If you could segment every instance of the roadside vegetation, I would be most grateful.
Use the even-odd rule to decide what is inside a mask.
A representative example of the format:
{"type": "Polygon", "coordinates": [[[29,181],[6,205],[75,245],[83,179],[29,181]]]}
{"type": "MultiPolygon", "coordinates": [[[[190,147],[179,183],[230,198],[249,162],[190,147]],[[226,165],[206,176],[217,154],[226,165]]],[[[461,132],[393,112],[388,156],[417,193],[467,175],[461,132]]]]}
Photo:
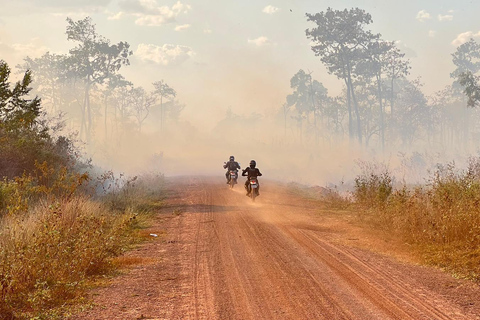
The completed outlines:
{"type": "Polygon", "coordinates": [[[457,276],[480,281],[480,158],[471,158],[465,169],[460,169],[453,163],[438,166],[431,174],[425,185],[413,187],[402,185],[394,188],[394,179],[392,173],[384,167],[380,168],[374,165],[364,167],[363,171],[355,180],[354,197],[356,205],[360,205],[362,218],[367,220],[374,228],[380,228],[394,234],[418,250],[428,263],[440,267],[457,276]]]}
{"type": "Polygon", "coordinates": [[[0,61],[0,174],[2,178],[0,182],[0,319],[62,319],[67,315],[70,305],[75,301],[81,301],[82,294],[99,276],[108,274],[114,267],[112,258],[120,254],[139,239],[135,231],[147,223],[148,215],[160,206],[162,200],[163,176],[157,175],[129,178],[122,176],[116,177],[112,171],[97,176],[87,161],[83,161],[71,140],[58,134],[58,127],[49,126],[42,111],[40,98],[30,96],[31,73],[27,71],[21,80],[15,84],[9,82],[10,69],[5,62],[0,61]]]}

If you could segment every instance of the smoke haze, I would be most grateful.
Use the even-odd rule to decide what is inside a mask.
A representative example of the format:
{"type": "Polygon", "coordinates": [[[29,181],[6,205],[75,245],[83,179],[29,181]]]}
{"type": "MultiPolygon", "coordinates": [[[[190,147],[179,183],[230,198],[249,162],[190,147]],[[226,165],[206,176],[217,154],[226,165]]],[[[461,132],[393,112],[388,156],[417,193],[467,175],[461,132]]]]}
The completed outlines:
{"type": "Polygon", "coordinates": [[[78,131],[78,138],[86,142],[85,152],[99,167],[133,175],[147,171],[159,171],[168,175],[224,175],[223,163],[233,154],[243,168],[254,158],[266,178],[326,186],[352,182],[362,161],[383,162],[395,172],[398,179],[418,183],[438,164],[455,160],[459,165],[478,154],[479,131],[476,125],[479,116],[476,109],[466,109],[466,100],[451,73],[464,71],[451,57],[471,40],[475,44],[479,36],[477,23],[480,4],[469,1],[428,1],[401,3],[394,1],[313,1],[262,3],[251,1],[232,3],[216,1],[101,1],[78,1],[67,6],[58,1],[42,2],[21,0],[2,3],[4,9],[0,15],[0,58],[23,71],[26,55],[38,64],[27,65],[33,69],[35,93],[42,97],[45,109],[52,115],[64,110],[68,131],[78,131]],[[315,28],[315,23],[307,20],[305,13],[324,13],[330,6],[335,10],[353,9],[356,5],[372,16],[373,22],[363,26],[364,30],[382,34],[380,43],[391,41],[409,67],[408,72],[397,77],[388,76],[388,67],[380,70],[380,87],[376,86],[375,76],[361,69],[361,62],[351,71],[357,73],[351,83],[328,72],[328,66],[310,48],[317,42],[305,35],[305,30],[315,28]],[[146,97],[155,91],[153,83],[162,80],[175,90],[175,95],[166,95],[162,101],[158,91],[154,105],[140,105],[140,115],[135,119],[134,99],[125,88],[108,89],[106,83],[81,84],[86,77],[61,83],[62,92],[53,92],[45,74],[45,52],[66,56],[77,43],[68,40],[65,34],[66,16],[78,21],[90,16],[97,33],[115,44],[121,41],[128,42],[133,55],[129,56],[130,65],[122,65],[118,72],[136,88],[144,88],[146,97]],[[88,107],[85,101],[85,88],[91,86],[88,107]],[[297,77],[296,86],[291,83],[301,70],[306,78],[297,77]],[[358,114],[355,113],[353,97],[358,100],[358,114]]]}

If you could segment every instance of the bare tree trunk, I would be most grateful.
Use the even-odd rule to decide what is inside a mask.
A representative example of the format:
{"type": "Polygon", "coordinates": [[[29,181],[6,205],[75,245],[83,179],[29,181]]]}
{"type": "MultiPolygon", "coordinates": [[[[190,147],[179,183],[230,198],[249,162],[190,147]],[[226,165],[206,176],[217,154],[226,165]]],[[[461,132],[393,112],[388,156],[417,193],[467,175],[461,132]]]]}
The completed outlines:
{"type": "Polygon", "coordinates": [[[164,113],[163,108],[163,98],[164,97],[160,96],[160,103],[161,101],[160,110],[160,131],[163,131],[163,124],[164,118],[163,111],[164,113]]]}
{"type": "Polygon", "coordinates": [[[54,82],[52,85],[52,94],[53,112],[56,114],[58,110],[58,100],[56,92],[56,87],[54,82]]]}
{"type": "Polygon", "coordinates": [[[350,70],[348,70],[348,82],[350,86],[350,90],[352,97],[354,107],[355,115],[356,115],[357,129],[358,140],[361,145],[362,143],[362,132],[361,121],[359,112],[358,108],[358,104],[356,98],[352,81],[351,76],[350,70]]]}
{"type": "Polygon", "coordinates": [[[114,120],[115,124],[114,128],[112,125],[112,137],[113,135],[113,131],[115,127],[115,136],[118,136],[118,121],[117,110],[118,106],[117,104],[114,108],[114,120]]]}
{"type": "Polygon", "coordinates": [[[88,143],[88,134],[87,117],[88,93],[88,86],[86,85],[84,93],[84,98],[82,112],[82,120],[81,124],[80,137],[82,137],[86,139],[88,143]]]}
{"type": "Polygon", "coordinates": [[[86,127],[85,125],[86,131],[86,137],[87,143],[90,143],[91,139],[91,123],[92,121],[90,103],[90,99],[89,95],[90,85],[91,84],[87,83],[85,88],[84,107],[86,111],[87,118],[85,122],[86,122],[86,127]]]}
{"type": "Polygon", "coordinates": [[[347,103],[349,119],[349,138],[352,139],[353,139],[353,121],[352,116],[351,99],[350,90],[350,86],[346,78],[345,77],[345,82],[347,89],[347,103]]]}
{"type": "Polygon", "coordinates": [[[381,80],[381,75],[377,73],[377,83],[378,93],[380,117],[380,131],[381,141],[382,151],[386,150],[385,149],[385,129],[384,118],[383,103],[382,99],[381,80]]]}
{"type": "Polygon", "coordinates": [[[393,118],[394,110],[394,91],[393,93],[394,87],[394,80],[392,77],[391,84],[391,88],[390,105],[390,113],[393,118]]]}
{"type": "MultiPolygon", "coordinates": [[[[463,136],[463,143],[465,151],[468,151],[469,145],[469,111],[468,107],[463,107],[462,110],[463,108],[463,131],[464,135],[463,136]]],[[[465,104],[465,97],[466,96],[462,95],[462,105],[464,106],[465,104]]]]}
{"type": "Polygon", "coordinates": [[[80,131],[80,138],[86,138],[86,131],[87,131],[86,126],[86,121],[85,112],[86,114],[85,106],[85,102],[82,106],[82,117],[80,131]]]}
{"type": "Polygon", "coordinates": [[[107,143],[108,133],[107,121],[108,105],[108,97],[106,94],[104,104],[104,124],[105,136],[105,140],[107,143]]]}
{"type": "Polygon", "coordinates": [[[92,124],[92,117],[91,112],[90,97],[88,92],[87,94],[87,111],[88,119],[87,134],[88,132],[87,138],[87,142],[89,143],[91,142],[92,124]]]}
{"type": "Polygon", "coordinates": [[[319,145],[318,144],[317,122],[316,119],[316,110],[315,97],[314,95],[312,78],[310,75],[310,81],[309,79],[310,85],[310,94],[311,98],[312,108],[314,119],[313,118],[314,126],[314,130],[315,146],[319,145]]]}

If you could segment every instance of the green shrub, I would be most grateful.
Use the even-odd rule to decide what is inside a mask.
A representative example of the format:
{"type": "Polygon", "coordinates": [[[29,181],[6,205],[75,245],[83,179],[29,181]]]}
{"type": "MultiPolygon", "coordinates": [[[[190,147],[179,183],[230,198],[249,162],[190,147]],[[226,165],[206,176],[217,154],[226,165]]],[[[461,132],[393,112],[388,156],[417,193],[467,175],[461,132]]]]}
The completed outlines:
{"type": "Polygon", "coordinates": [[[36,170],[29,174],[24,173],[22,176],[11,179],[4,178],[0,183],[0,217],[5,214],[12,215],[28,211],[28,208],[41,199],[52,200],[56,199],[58,200],[67,199],[73,196],[84,182],[88,181],[89,177],[87,173],[82,174],[74,172],[69,172],[66,167],[54,168],[45,162],[41,164],[35,163],[36,170]]]}

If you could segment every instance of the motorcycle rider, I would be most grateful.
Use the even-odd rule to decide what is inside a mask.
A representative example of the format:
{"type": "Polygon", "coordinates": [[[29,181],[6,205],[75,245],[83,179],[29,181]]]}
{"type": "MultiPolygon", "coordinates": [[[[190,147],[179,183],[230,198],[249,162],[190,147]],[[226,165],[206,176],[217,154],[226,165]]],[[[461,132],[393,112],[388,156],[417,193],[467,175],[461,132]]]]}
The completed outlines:
{"type": "MultiPolygon", "coordinates": [[[[250,181],[251,176],[252,177],[256,177],[255,178],[262,175],[257,167],[256,169],[256,162],[255,160],[251,160],[249,165],[250,166],[242,170],[242,176],[247,176],[247,179],[245,183],[245,189],[247,190],[247,194],[245,195],[249,196],[252,188],[248,188],[250,181]]],[[[258,189],[257,187],[257,195],[259,195],[259,188],[260,186],[257,178],[258,189]]]]}
{"type": "Polygon", "coordinates": [[[227,169],[227,171],[225,175],[227,180],[227,184],[229,184],[230,180],[230,171],[234,171],[238,173],[238,169],[242,169],[241,168],[238,162],[236,162],[234,156],[230,156],[228,162],[225,162],[224,166],[224,169],[227,169]]]}

